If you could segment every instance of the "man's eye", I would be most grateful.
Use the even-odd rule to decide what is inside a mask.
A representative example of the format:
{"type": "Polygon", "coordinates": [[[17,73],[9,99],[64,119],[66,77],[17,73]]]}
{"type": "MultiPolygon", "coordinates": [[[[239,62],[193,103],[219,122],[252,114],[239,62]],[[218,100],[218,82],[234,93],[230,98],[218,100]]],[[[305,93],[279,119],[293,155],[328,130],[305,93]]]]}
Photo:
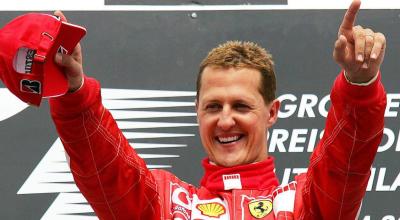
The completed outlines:
{"type": "Polygon", "coordinates": [[[238,103],[234,105],[234,108],[239,111],[246,111],[250,110],[250,106],[247,105],[242,103],[238,103]]]}
{"type": "Polygon", "coordinates": [[[211,104],[206,105],[206,110],[209,111],[218,111],[221,107],[219,104],[215,103],[211,104]]]}

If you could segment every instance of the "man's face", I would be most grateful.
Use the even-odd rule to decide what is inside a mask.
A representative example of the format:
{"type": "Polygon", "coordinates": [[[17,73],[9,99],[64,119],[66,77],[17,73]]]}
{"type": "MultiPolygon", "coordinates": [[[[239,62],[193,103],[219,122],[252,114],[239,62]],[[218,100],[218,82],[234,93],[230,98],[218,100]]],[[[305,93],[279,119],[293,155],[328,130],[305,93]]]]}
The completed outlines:
{"type": "Polygon", "coordinates": [[[273,125],[277,119],[277,114],[279,106],[279,101],[275,100],[266,105],[259,91],[261,76],[259,70],[245,68],[239,69],[232,68],[206,67],[203,72],[199,97],[196,102],[196,106],[201,140],[207,154],[212,162],[222,166],[228,167],[261,161],[267,157],[267,139],[266,135],[267,129],[273,125]]]}

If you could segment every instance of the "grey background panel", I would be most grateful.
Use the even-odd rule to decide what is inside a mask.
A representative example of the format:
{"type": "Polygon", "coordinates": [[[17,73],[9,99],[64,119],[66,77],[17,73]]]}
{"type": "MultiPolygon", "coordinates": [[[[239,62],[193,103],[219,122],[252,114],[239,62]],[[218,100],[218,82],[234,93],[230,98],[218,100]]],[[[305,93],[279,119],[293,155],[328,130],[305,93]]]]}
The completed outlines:
{"type": "Polygon", "coordinates": [[[252,4],[273,5],[285,5],[287,4],[287,0],[228,0],[230,1],[222,0],[105,0],[105,5],[222,5],[226,4],[224,5],[230,4],[228,5],[247,4],[252,4]]]}
{"type": "MultiPolygon", "coordinates": [[[[97,78],[102,84],[102,88],[195,91],[195,80],[199,64],[210,49],[227,40],[243,40],[254,41],[267,48],[274,56],[278,81],[278,94],[293,94],[299,98],[304,94],[314,94],[321,98],[329,93],[332,83],[340,69],[332,59],[332,49],[344,11],[338,10],[314,11],[310,10],[292,11],[217,11],[197,12],[197,19],[191,16],[191,12],[66,12],[69,21],[87,27],[88,33],[82,43],[84,54],[84,69],[87,75],[97,78]]],[[[40,109],[30,108],[0,123],[0,219],[40,219],[58,194],[46,194],[16,195],[17,191],[25,181],[56,139],[57,135],[50,119],[47,104],[45,103],[40,109]]],[[[362,10],[356,22],[387,34],[388,46],[385,61],[382,67],[382,78],[388,93],[399,93],[400,77],[398,73],[400,52],[399,10],[362,10]]],[[[195,137],[156,140],[163,143],[173,143],[188,144],[186,148],[146,150],[139,150],[139,153],[157,153],[180,154],[180,158],[160,159],[155,162],[172,164],[171,171],[184,180],[197,185],[202,175],[200,160],[205,156],[195,127],[188,128],[144,129],[135,129],[141,132],[157,132],[196,133],[195,137]]],[[[361,216],[370,215],[372,219],[380,219],[387,215],[393,215],[400,219],[399,197],[400,193],[398,188],[395,192],[367,192],[364,202],[361,216]]],[[[374,167],[387,167],[384,184],[392,184],[400,169],[398,165],[399,152],[394,143],[389,150],[377,154],[374,167]]],[[[310,153],[271,152],[276,159],[277,173],[280,179],[285,168],[307,167],[310,153]]],[[[318,116],[301,118],[295,116],[279,119],[275,129],[308,129],[315,128],[321,130],[324,125],[324,117],[318,116]]],[[[178,118],[144,119],[139,121],[155,121],[195,123],[195,117],[178,118]]],[[[394,132],[397,142],[399,130],[399,118],[386,118],[386,126],[394,132]]],[[[4,24],[22,12],[1,12],[0,25],[4,24]]],[[[194,111],[193,106],[180,108],[158,108],[157,111],[194,111]]],[[[150,100],[192,101],[193,97],[169,98],[155,98],[150,100]]],[[[399,107],[394,107],[393,111],[399,111],[399,107]]],[[[139,142],[152,142],[144,139],[139,142]]],[[[374,182],[375,189],[378,176],[374,182]]]]}

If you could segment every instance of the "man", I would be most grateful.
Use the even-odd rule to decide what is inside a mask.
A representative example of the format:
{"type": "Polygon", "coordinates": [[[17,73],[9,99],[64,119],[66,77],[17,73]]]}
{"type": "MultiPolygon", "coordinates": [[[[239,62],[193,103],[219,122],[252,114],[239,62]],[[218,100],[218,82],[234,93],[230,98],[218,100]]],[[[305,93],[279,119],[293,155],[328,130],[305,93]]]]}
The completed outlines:
{"type": "MultiPolygon", "coordinates": [[[[69,158],[70,166],[77,185],[101,219],[266,219],[356,219],[370,174],[370,168],[382,136],[384,111],[386,103],[386,95],[380,80],[379,69],[385,53],[385,37],[380,33],[354,25],[356,14],[361,4],[359,0],[354,0],[347,11],[339,30],[333,53],[334,60],[345,70],[336,78],[331,94],[332,106],[329,112],[324,136],[312,155],[307,173],[297,176],[295,181],[285,186],[279,186],[274,170],[273,158],[268,156],[266,132],[276,121],[280,103],[275,97],[275,78],[271,56],[256,44],[247,42],[228,42],[213,49],[203,61],[198,75],[196,108],[201,139],[208,158],[203,161],[205,172],[200,189],[180,180],[172,174],[161,170],[148,170],[143,160],[139,158],[119,129],[111,115],[103,106],[101,102],[99,82],[83,75],[81,50],[79,44],[71,56],[58,54],[55,59],[63,68],[69,82],[69,94],[51,100],[51,110],[54,121],[69,158]]],[[[61,12],[55,14],[65,19],[61,12]]]]}

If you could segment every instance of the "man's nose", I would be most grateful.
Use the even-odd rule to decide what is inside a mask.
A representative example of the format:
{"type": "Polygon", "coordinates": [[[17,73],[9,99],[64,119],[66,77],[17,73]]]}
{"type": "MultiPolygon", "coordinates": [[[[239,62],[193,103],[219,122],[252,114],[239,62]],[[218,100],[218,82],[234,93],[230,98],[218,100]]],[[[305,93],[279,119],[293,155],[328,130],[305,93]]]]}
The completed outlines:
{"type": "Polygon", "coordinates": [[[235,120],[234,119],[230,108],[225,106],[224,106],[222,111],[220,114],[218,121],[217,126],[223,130],[228,130],[232,128],[235,124],[235,120]]]}

